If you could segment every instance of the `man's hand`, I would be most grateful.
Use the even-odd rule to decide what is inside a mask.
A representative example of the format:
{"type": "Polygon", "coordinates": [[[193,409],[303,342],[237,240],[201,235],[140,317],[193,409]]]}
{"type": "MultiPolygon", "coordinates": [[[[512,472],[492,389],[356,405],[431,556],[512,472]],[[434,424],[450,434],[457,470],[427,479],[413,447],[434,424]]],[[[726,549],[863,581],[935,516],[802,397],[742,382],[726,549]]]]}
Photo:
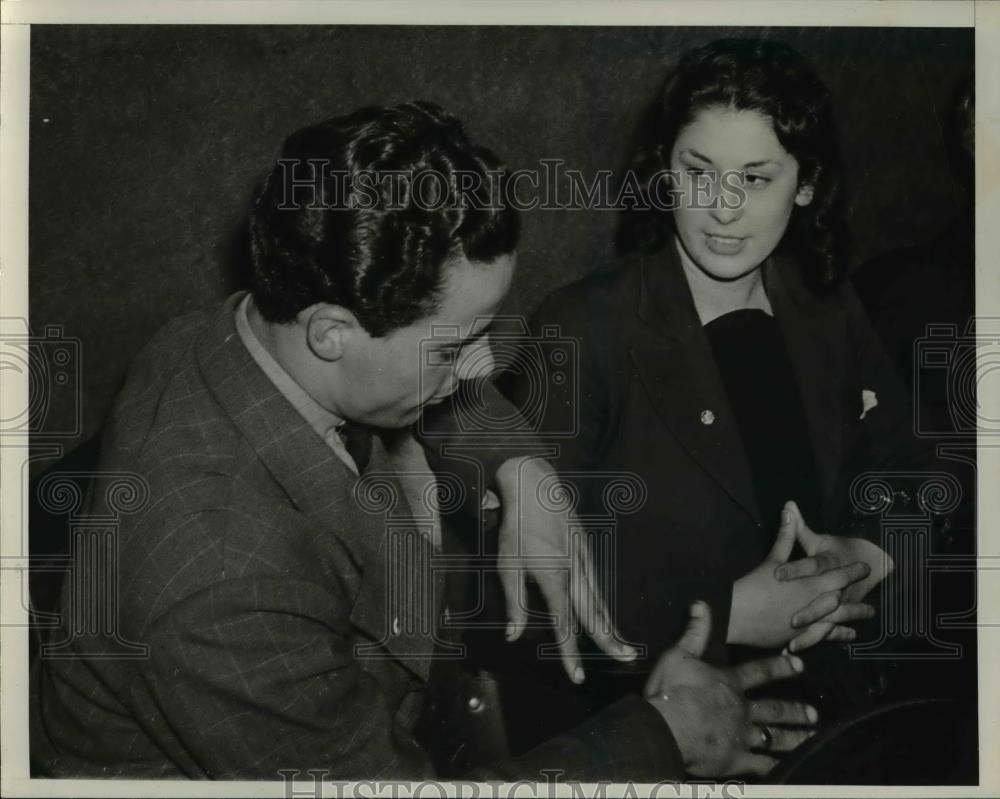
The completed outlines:
{"type": "Polygon", "coordinates": [[[815,709],[802,703],[780,700],[748,701],[744,692],[801,673],[803,662],[795,656],[764,659],[725,669],[715,668],[701,660],[709,638],[711,619],[709,606],[697,601],[692,607],[688,629],[677,644],[662,656],[646,684],[645,695],[666,720],[682,754],[686,770],[695,777],[716,778],[745,774],[765,775],[778,761],[762,752],[786,752],[794,749],[815,733],[810,729],[819,718],[815,709]]]}
{"type": "Polygon", "coordinates": [[[502,519],[499,530],[498,570],[505,597],[508,617],[507,640],[516,640],[525,628],[527,615],[524,605],[524,580],[529,576],[536,581],[551,613],[564,666],[573,683],[583,683],[584,675],[574,630],[579,626],[606,654],[620,661],[634,660],[636,651],[622,641],[611,620],[593,573],[592,559],[585,538],[570,535],[572,530],[579,529],[572,511],[556,511],[542,504],[539,489],[545,480],[556,479],[555,469],[544,459],[529,457],[508,460],[498,470],[496,475],[502,506],[502,519]]]}
{"type": "Polygon", "coordinates": [[[853,640],[855,631],[843,623],[870,617],[874,611],[870,606],[855,602],[842,603],[843,590],[869,577],[870,568],[866,563],[832,556],[818,563],[813,557],[787,563],[800,529],[791,513],[783,513],[783,520],[774,545],[767,558],[753,570],[736,581],[733,588],[730,622],[727,633],[727,643],[764,647],[778,647],[789,643],[790,651],[799,651],[823,640],[853,640]],[[807,574],[796,579],[779,580],[777,572],[791,566],[807,574]]]}
{"type": "Polygon", "coordinates": [[[870,568],[867,577],[844,588],[843,597],[847,603],[857,603],[893,571],[894,562],[879,546],[861,538],[817,534],[806,524],[796,503],[790,500],[784,507],[783,518],[788,515],[796,539],[809,557],[782,565],[776,569],[777,580],[788,581],[811,577],[833,566],[850,562],[863,562],[870,568]]]}

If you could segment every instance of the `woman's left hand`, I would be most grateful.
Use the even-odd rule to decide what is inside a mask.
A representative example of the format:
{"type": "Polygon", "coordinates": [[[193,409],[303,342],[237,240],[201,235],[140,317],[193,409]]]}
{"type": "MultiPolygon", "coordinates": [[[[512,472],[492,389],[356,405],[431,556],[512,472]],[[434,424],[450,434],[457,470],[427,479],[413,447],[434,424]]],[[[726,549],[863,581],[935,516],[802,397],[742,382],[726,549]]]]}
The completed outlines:
{"type": "Polygon", "coordinates": [[[843,601],[850,603],[860,602],[869,592],[891,573],[894,567],[893,561],[884,550],[863,538],[818,534],[806,524],[796,503],[789,500],[783,510],[791,515],[792,524],[795,528],[797,541],[809,557],[781,565],[776,571],[776,579],[787,580],[811,576],[824,571],[834,564],[859,561],[866,563],[870,568],[870,574],[865,578],[843,589],[843,601]]]}

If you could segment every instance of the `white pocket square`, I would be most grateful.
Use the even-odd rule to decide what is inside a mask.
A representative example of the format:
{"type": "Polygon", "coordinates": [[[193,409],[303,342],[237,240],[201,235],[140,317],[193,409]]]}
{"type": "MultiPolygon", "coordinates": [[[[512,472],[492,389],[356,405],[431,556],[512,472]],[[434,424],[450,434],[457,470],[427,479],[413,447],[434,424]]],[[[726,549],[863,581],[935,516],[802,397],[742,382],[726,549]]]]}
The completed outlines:
{"type": "Polygon", "coordinates": [[[861,393],[862,407],[862,411],[859,417],[859,420],[863,420],[866,416],[869,410],[874,409],[878,404],[877,394],[874,391],[863,389],[861,393]]]}
{"type": "Polygon", "coordinates": [[[487,489],[483,494],[481,502],[481,511],[490,511],[500,509],[501,503],[496,493],[489,489],[487,489]]]}

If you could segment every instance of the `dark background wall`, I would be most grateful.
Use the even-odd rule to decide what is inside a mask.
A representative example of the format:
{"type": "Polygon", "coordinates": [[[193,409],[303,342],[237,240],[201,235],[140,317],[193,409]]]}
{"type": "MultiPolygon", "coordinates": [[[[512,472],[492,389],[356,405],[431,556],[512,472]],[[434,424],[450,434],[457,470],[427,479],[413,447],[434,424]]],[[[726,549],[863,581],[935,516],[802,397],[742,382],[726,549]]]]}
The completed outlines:
{"type": "MultiPolygon", "coordinates": [[[[635,122],[676,56],[689,47],[726,35],[765,35],[787,41],[812,58],[835,95],[841,139],[852,189],[854,265],[886,250],[927,238],[959,209],[942,136],[955,86],[972,70],[973,38],[971,29],[800,29],[485,27],[34,26],[31,32],[30,210],[30,312],[33,331],[55,324],[82,343],[82,428],[68,446],[96,434],[133,355],[164,320],[183,312],[212,305],[237,286],[244,217],[256,183],[269,167],[284,137],[300,126],[368,104],[390,104],[421,98],[437,101],[461,118],[474,141],[493,147],[512,167],[537,168],[540,158],[559,158],[588,173],[621,166],[635,122]]],[[[547,291],[609,261],[614,217],[606,211],[538,211],[527,213],[510,312],[529,312],[547,291]]],[[[66,430],[74,410],[66,397],[51,404],[40,430],[66,430]]]]}

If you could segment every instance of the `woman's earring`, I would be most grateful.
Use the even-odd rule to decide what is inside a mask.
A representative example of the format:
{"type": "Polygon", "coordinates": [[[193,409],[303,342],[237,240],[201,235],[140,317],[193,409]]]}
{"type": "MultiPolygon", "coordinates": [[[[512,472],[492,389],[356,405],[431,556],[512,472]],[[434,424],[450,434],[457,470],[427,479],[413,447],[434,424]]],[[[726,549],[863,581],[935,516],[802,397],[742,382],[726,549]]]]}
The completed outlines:
{"type": "Polygon", "coordinates": [[[805,206],[811,203],[814,195],[814,189],[812,185],[802,185],[795,197],[795,203],[800,206],[805,206]]]}

